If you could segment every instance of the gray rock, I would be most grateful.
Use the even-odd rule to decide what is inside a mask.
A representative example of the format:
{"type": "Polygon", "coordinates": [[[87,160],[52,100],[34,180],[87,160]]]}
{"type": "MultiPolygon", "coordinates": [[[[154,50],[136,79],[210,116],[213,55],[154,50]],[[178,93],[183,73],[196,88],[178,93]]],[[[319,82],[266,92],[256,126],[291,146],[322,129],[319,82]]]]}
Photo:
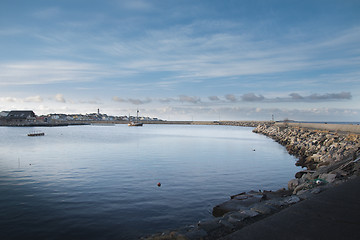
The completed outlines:
{"type": "Polygon", "coordinates": [[[314,195],[309,191],[311,190],[302,190],[298,192],[297,195],[301,201],[302,200],[308,199],[314,195]]]}
{"type": "Polygon", "coordinates": [[[310,192],[313,194],[317,194],[321,192],[322,192],[322,188],[320,187],[319,187],[312,189],[310,192]]]}
{"type": "Polygon", "coordinates": [[[298,196],[304,194],[304,193],[309,191],[309,189],[303,189],[299,191],[295,194],[298,196]]]}
{"type": "Polygon", "coordinates": [[[278,199],[286,196],[290,196],[292,193],[293,192],[284,188],[283,188],[276,191],[263,191],[262,194],[261,202],[266,201],[273,199],[278,199]]]}
{"type": "Polygon", "coordinates": [[[223,219],[222,218],[219,222],[220,224],[229,229],[233,229],[234,227],[234,225],[223,219]]]}
{"type": "Polygon", "coordinates": [[[261,214],[269,214],[273,212],[272,208],[268,205],[259,203],[260,204],[256,204],[249,210],[252,210],[257,212],[261,214]]]}
{"type": "Polygon", "coordinates": [[[192,231],[185,233],[187,234],[184,234],[186,238],[191,239],[189,240],[196,239],[201,239],[207,236],[208,235],[206,231],[202,229],[197,229],[192,231]]]}
{"type": "Polygon", "coordinates": [[[302,177],[302,176],[308,172],[305,171],[300,171],[295,174],[295,178],[297,178],[297,179],[302,177]]]}
{"type": "Polygon", "coordinates": [[[336,178],[340,178],[340,179],[345,177],[349,174],[347,172],[342,170],[343,169],[336,169],[334,170],[330,173],[335,174],[336,174],[336,178]]]}
{"type": "Polygon", "coordinates": [[[311,157],[313,161],[318,162],[320,161],[321,155],[319,154],[313,154],[311,157]]]}
{"type": "Polygon", "coordinates": [[[204,229],[206,232],[210,232],[215,230],[221,227],[221,224],[220,224],[218,219],[216,219],[212,220],[203,222],[199,222],[198,224],[198,228],[200,229],[204,229]]]}
{"type": "Polygon", "coordinates": [[[301,171],[300,171],[295,174],[295,178],[296,178],[298,179],[303,177],[303,175],[308,175],[304,178],[309,179],[311,178],[311,175],[316,171],[307,170],[303,170],[301,171]]]}
{"type": "Polygon", "coordinates": [[[325,174],[320,174],[319,178],[324,180],[329,183],[330,183],[334,182],[337,175],[335,173],[331,173],[327,174],[323,173],[325,174]]]}
{"type": "Polygon", "coordinates": [[[214,207],[212,213],[214,217],[221,217],[225,214],[229,212],[239,211],[241,210],[245,210],[246,208],[245,206],[241,205],[241,201],[232,199],[230,200],[225,202],[221,204],[214,207]]]}
{"type": "Polygon", "coordinates": [[[307,182],[303,183],[299,185],[294,189],[293,194],[297,194],[297,192],[299,192],[301,190],[309,188],[309,183],[305,183],[307,182]]]}
{"type": "Polygon", "coordinates": [[[232,199],[229,200],[214,207],[212,212],[213,216],[217,217],[221,217],[225,214],[229,212],[233,212],[248,209],[248,206],[252,205],[261,201],[263,196],[261,193],[257,192],[251,192],[249,193],[232,196],[232,199]]]}
{"type": "Polygon", "coordinates": [[[269,205],[273,208],[278,210],[279,209],[283,206],[283,199],[279,198],[277,199],[273,199],[267,200],[265,204],[268,205],[269,205]]]}
{"type": "Polygon", "coordinates": [[[250,217],[250,218],[258,216],[259,214],[258,212],[251,210],[247,209],[249,210],[243,210],[239,212],[248,216],[246,217],[250,217]]]}
{"type": "Polygon", "coordinates": [[[293,190],[300,184],[300,180],[298,179],[293,179],[289,181],[288,184],[288,188],[289,190],[293,190]]]}
{"type": "Polygon", "coordinates": [[[294,204],[300,201],[300,198],[298,196],[292,195],[293,196],[286,197],[283,201],[283,205],[286,205],[284,206],[294,204]]]}
{"type": "Polygon", "coordinates": [[[234,213],[229,214],[227,220],[232,224],[237,224],[242,221],[248,217],[248,215],[244,214],[245,213],[236,212],[234,213]]]}

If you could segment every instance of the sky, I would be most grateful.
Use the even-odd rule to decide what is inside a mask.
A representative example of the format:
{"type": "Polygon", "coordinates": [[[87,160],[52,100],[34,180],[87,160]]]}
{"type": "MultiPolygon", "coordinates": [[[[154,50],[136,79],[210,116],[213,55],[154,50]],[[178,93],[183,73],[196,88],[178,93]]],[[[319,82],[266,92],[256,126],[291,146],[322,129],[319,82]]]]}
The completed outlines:
{"type": "Polygon", "coordinates": [[[118,116],[135,114],[138,108],[141,116],[157,117],[166,120],[271,120],[273,116],[275,120],[289,119],[303,121],[360,121],[360,0],[196,0],[31,0],[0,0],[0,111],[17,110],[32,110],[38,115],[52,113],[81,114],[99,112],[118,116]]]}

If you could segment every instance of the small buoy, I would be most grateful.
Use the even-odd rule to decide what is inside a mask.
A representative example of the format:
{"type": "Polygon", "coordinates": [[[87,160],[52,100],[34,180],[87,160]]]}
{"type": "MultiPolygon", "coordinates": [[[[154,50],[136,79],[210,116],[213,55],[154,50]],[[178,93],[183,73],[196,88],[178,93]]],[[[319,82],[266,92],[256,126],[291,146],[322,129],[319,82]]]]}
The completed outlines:
{"type": "Polygon", "coordinates": [[[160,181],[159,183],[158,181],[157,186],[160,187],[161,185],[160,181]]]}

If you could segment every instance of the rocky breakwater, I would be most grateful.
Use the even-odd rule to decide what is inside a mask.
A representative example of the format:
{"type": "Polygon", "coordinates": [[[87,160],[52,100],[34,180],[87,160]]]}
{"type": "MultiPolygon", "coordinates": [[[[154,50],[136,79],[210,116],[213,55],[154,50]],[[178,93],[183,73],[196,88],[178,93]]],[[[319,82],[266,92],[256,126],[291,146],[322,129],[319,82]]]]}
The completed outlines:
{"type": "Polygon", "coordinates": [[[360,134],[341,133],[322,130],[322,131],[303,128],[271,125],[260,125],[252,131],[263,134],[273,139],[286,147],[288,152],[298,157],[297,165],[306,168],[295,174],[295,179],[290,180],[288,184],[288,188],[292,193],[297,195],[308,194],[310,190],[318,186],[324,186],[312,191],[319,191],[326,186],[333,184],[337,184],[347,180],[348,178],[360,175],[360,134]]]}
{"type": "Polygon", "coordinates": [[[309,170],[316,170],[323,166],[327,166],[345,160],[354,160],[360,153],[360,135],[348,133],[349,134],[343,134],[335,132],[313,130],[302,128],[278,126],[274,125],[260,125],[252,131],[254,132],[263,134],[273,139],[285,147],[289,153],[299,158],[296,164],[299,166],[305,167],[309,170]]]}
{"type": "Polygon", "coordinates": [[[329,188],[334,185],[340,184],[350,178],[360,176],[360,135],[354,134],[343,134],[327,131],[321,131],[285,126],[278,126],[272,123],[265,123],[257,126],[253,131],[268,136],[286,147],[290,154],[296,155],[299,159],[297,164],[305,169],[295,174],[295,179],[289,180],[287,189],[284,188],[276,191],[254,191],[244,192],[233,196],[227,201],[218,205],[213,208],[213,220],[201,221],[196,224],[188,226],[175,230],[171,230],[144,238],[153,240],[166,239],[218,239],[234,232],[246,226],[264,218],[300,201],[304,200],[329,188]]]}
{"type": "Polygon", "coordinates": [[[272,124],[275,122],[269,121],[216,121],[217,124],[220,125],[241,126],[244,127],[256,127],[261,124],[272,124]]]}

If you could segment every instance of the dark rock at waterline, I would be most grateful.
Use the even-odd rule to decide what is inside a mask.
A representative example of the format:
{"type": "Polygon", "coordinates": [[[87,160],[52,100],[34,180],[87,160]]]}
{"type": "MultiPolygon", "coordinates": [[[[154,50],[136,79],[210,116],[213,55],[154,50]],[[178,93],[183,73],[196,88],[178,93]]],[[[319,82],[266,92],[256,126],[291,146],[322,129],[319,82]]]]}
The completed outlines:
{"type": "Polygon", "coordinates": [[[212,212],[213,216],[217,217],[221,217],[225,214],[229,212],[243,211],[249,209],[249,207],[254,206],[258,203],[272,199],[282,198],[291,195],[291,190],[281,189],[277,191],[261,191],[257,192],[255,191],[245,192],[235,195],[231,196],[231,199],[214,207],[212,212]]]}
{"type": "Polygon", "coordinates": [[[231,199],[214,207],[212,213],[214,217],[220,217],[229,212],[231,212],[243,210],[247,209],[246,207],[258,202],[260,202],[262,195],[260,194],[258,195],[245,195],[241,197],[243,198],[237,198],[231,199]]]}
{"type": "Polygon", "coordinates": [[[258,203],[256,204],[251,208],[249,209],[255,211],[261,214],[269,214],[276,211],[278,209],[270,205],[258,203]]]}
{"type": "Polygon", "coordinates": [[[300,171],[295,174],[295,178],[300,178],[304,175],[309,173],[313,173],[316,171],[302,170],[304,171],[300,171]]]}
{"type": "Polygon", "coordinates": [[[204,221],[206,222],[201,222],[201,221],[197,224],[198,228],[205,230],[206,232],[210,232],[222,227],[222,225],[220,224],[218,219],[212,219],[214,220],[204,221]]]}

